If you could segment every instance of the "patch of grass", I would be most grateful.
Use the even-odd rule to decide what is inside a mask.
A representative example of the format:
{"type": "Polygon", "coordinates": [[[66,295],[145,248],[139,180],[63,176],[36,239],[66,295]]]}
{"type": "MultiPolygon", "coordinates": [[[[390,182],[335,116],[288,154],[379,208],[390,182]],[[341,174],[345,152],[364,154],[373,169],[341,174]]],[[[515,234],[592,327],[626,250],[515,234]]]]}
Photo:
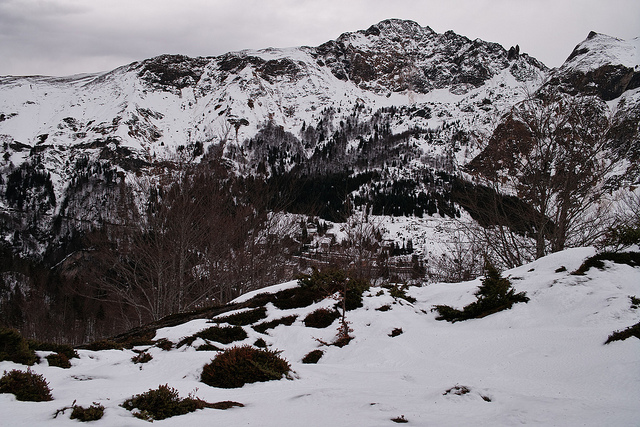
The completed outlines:
{"type": "Polygon", "coordinates": [[[17,363],[27,365],[32,365],[38,361],[38,358],[34,350],[30,348],[27,339],[26,341],[16,329],[0,328],[0,361],[7,360],[17,363]]]}
{"type": "Polygon", "coordinates": [[[375,309],[377,311],[385,312],[391,310],[391,306],[390,304],[386,304],[382,306],[375,309]]]}
{"type": "Polygon", "coordinates": [[[485,267],[486,273],[481,285],[476,293],[477,301],[465,306],[462,311],[446,305],[436,305],[432,311],[438,311],[438,315],[435,320],[444,320],[452,322],[461,321],[476,318],[481,318],[497,312],[511,308],[514,303],[530,301],[525,292],[515,293],[510,281],[506,278],[501,277],[501,275],[492,265],[488,264],[485,267]]]}
{"type": "Polygon", "coordinates": [[[208,364],[204,366],[201,376],[201,381],[213,387],[228,388],[238,388],[247,383],[261,382],[280,379],[290,373],[291,368],[288,362],[279,356],[279,352],[270,350],[258,349],[248,346],[242,346],[229,349],[219,354],[208,364]]]}
{"type": "Polygon", "coordinates": [[[326,308],[319,308],[310,313],[305,317],[303,321],[305,326],[315,328],[325,328],[331,325],[340,315],[338,311],[334,309],[326,308]]]}
{"type": "Polygon", "coordinates": [[[291,315],[270,321],[251,326],[255,331],[264,334],[269,329],[275,328],[280,325],[290,326],[294,323],[297,318],[297,315],[291,315]]]}
{"type": "Polygon", "coordinates": [[[405,415],[401,415],[400,417],[393,418],[390,420],[396,423],[406,423],[410,422],[403,416],[405,415]]]}
{"type": "Polygon", "coordinates": [[[605,266],[604,261],[610,261],[619,264],[625,264],[634,267],[640,267],[640,252],[626,252],[622,253],[612,252],[603,252],[587,259],[583,263],[577,270],[572,273],[574,275],[583,275],[591,268],[604,269],[605,266]]]}
{"type": "Polygon", "coordinates": [[[231,325],[238,326],[244,326],[248,325],[253,324],[267,317],[267,311],[265,307],[260,307],[254,309],[238,313],[231,315],[213,319],[215,322],[222,323],[227,323],[231,325]]]}
{"type": "Polygon", "coordinates": [[[320,360],[324,353],[322,350],[317,349],[308,353],[303,357],[302,362],[302,363],[307,364],[315,364],[320,360]]]}
{"type": "Polygon", "coordinates": [[[635,296],[629,296],[631,303],[631,309],[636,309],[640,308],[640,298],[638,298],[635,296]]]}
{"type": "Polygon", "coordinates": [[[48,383],[42,375],[33,373],[28,369],[27,371],[13,370],[9,372],[5,371],[3,376],[0,379],[0,393],[11,393],[15,395],[17,400],[24,401],[49,401],[53,400],[48,383]]]}
{"type": "Polygon", "coordinates": [[[621,331],[617,331],[611,334],[605,342],[605,345],[615,341],[621,341],[633,337],[640,339],[640,321],[634,325],[627,328],[621,331]]]}
{"type": "Polygon", "coordinates": [[[53,366],[62,368],[67,369],[71,367],[71,363],[66,355],[61,353],[54,353],[46,356],[49,366],[53,366]]]}
{"type": "Polygon", "coordinates": [[[76,419],[83,422],[95,421],[101,419],[104,413],[105,408],[101,405],[94,402],[92,405],[87,408],[80,406],[74,405],[73,410],[70,416],[70,419],[76,419]]]}
{"type": "Polygon", "coordinates": [[[180,398],[177,390],[172,388],[165,384],[160,386],[126,400],[121,406],[130,411],[138,418],[149,421],[160,420],[175,416],[193,412],[197,410],[207,408],[226,409],[235,406],[244,406],[236,402],[229,402],[209,403],[201,399],[190,396],[186,398],[180,398]]]}
{"type": "Polygon", "coordinates": [[[263,338],[259,338],[254,342],[254,346],[260,348],[267,348],[267,344],[265,340],[263,338]]]}

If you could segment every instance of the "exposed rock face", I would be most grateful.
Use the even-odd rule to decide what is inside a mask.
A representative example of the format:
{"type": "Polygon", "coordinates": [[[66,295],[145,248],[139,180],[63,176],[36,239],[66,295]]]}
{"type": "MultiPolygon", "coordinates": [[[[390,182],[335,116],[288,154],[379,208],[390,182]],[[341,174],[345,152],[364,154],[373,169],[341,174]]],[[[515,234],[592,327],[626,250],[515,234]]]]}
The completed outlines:
{"type": "MultiPolygon", "coordinates": [[[[342,80],[351,80],[364,89],[376,91],[400,91],[410,89],[423,94],[433,89],[456,86],[464,88],[465,86],[478,87],[501,71],[509,66],[508,53],[502,46],[477,39],[472,41],[451,31],[441,34],[435,33],[430,27],[422,27],[413,21],[386,20],[363,31],[342,34],[337,40],[325,43],[316,49],[320,64],[329,66],[334,75],[342,80]]],[[[536,61],[525,61],[527,67],[545,70],[544,66],[536,61]]]]}

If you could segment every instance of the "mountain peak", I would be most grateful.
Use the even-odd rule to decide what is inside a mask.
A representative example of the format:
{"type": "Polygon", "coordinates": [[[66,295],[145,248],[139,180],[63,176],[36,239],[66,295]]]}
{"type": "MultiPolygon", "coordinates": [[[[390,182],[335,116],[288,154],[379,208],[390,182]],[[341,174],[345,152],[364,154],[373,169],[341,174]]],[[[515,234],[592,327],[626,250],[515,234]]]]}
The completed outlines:
{"type": "Polygon", "coordinates": [[[551,80],[552,84],[560,83],[563,91],[571,93],[596,94],[605,100],[611,100],[616,98],[626,91],[640,87],[640,44],[640,39],[636,38],[629,41],[591,31],[585,40],[578,44],[561,67],[555,72],[555,76],[551,80]]]}
{"type": "Polygon", "coordinates": [[[371,26],[364,33],[368,35],[410,35],[423,32],[434,34],[436,33],[429,27],[423,27],[414,21],[392,18],[394,19],[387,19],[371,26]]]}

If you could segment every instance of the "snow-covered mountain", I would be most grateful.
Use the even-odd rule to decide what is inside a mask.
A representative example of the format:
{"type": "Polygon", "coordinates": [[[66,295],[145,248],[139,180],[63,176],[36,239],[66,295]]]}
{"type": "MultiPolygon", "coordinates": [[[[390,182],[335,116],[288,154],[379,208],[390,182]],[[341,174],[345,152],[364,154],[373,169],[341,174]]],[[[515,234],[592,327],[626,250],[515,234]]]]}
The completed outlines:
{"type": "MultiPolygon", "coordinates": [[[[613,192],[637,185],[640,181],[640,103],[638,38],[628,42],[593,32],[575,48],[561,68],[551,70],[515,46],[507,49],[495,43],[469,39],[450,31],[441,35],[412,21],[385,20],[364,30],[344,34],[317,47],[248,50],[211,57],[161,56],[129,64],[105,73],[64,77],[0,76],[0,252],[8,261],[0,266],[0,298],[47,282],[25,264],[70,275],[86,270],[85,248],[96,249],[85,235],[97,228],[140,226],[144,214],[153,213],[173,182],[191,165],[203,165],[208,174],[216,165],[226,170],[219,182],[234,174],[252,183],[266,181],[268,202],[296,214],[316,215],[337,223],[358,209],[382,218],[378,243],[392,249],[411,244],[418,258],[443,254],[442,242],[450,243],[459,217],[468,224],[479,218],[453,192],[454,183],[471,186],[470,163],[503,154],[501,138],[510,127],[509,113],[525,99],[555,96],[590,100],[595,124],[609,120],[608,144],[600,155],[614,162],[607,190],[613,192]]],[[[202,260],[211,248],[193,250],[200,264],[188,271],[200,281],[221,261],[202,260]]],[[[269,237],[285,235],[302,249],[302,238],[270,228],[251,238],[251,248],[264,247],[269,237]]],[[[337,225],[330,234],[339,238],[345,235],[337,225]]],[[[228,256],[239,263],[238,246],[228,256]]],[[[233,196],[231,205],[252,199],[233,196]]],[[[112,243],[125,241],[111,233],[112,243]]],[[[419,266],[420,259],[401,261],[419,266]]],[[[62,285],[48,287],[61,294],[62,285]]],[[[252,257],[244,258],[254,267],[252,257]]]]}
{"type": "MultiPolygon", "coordinates": [[[[78,156],[110,158],[127,170],[173,155],[178,147],[217,143],[223,139],[233,146],[242,147],[270,123],[294,135],[301,145],[290,150],[308,159],[322,144],[319,137],[305,139],[302,129],[316,128],[328,139],[348,121],[360,124],[370,122],[383,107],[412,108],[391,122],[392,132],[397,134],[412,128],[436,129],[455,122],[474,133],[490,132],[501,113],[524,96],[525,89],[535,90],[548,70],[541,63],[523,54],[510,53],[497,44],[471,40],[451,32],[439,34],[410,21],[388,20],[363,31],[345,34],[316,48],[307,47],[235,52],[212,58],[190,58],[174,55],[166,55],[128,65],[104,74],[65,77],[3,77],[0,81],[0,132],[4,154],[3,167],[18,166],[37,153],[52,176],[57,199],[64,198],[65,185],[73,173],[71,165],[78,156]]],[[[245,148],[244,157],[261,154],[245,148]]],[[[366,138],[374,133],[368,130],[356,136],[366,138]]]]}
{"type": "MultiPolygon", "coordinates": [[[[81,351],[68,370],[48,365],[45,357],[51,352],[38,352],[42,361],[31,367],[31,372],[43,375],[52,390],[52,402],[20,402],[11,394],[0,394],[0,425],[58,426],[77,425],[78,420],[70,420],[71,406],[103,405],[104,415],[95,425],[149,425],[120,406],[126,399],[165,384],[179,392],[181,398],[191,395],[209,402],[232,401],[245,405],[225,410],[205,409],[159,421],[160,425],[227,425],[388,426],[402,420],[411,425],[457,426],[471,424],[479,426],[509,426],[517,424],[577,426],[637,426],[640,394],[640,342],[636,337],[604,344],[611,333],[638,323],[639,318],[640,268],[606,261],[603,269],[590,268],[585,275],[570,274],[595,252],[589,247],[557,253],[505,273],[518,292],[526,292],[530,301],[480,319],[451,323],[435,320],[432,306],[445,303],[459,308],[473,300],[480,281],[411,287],[406,292],[415,302],[392,295],[390,288],[373,287],[364,293],[363,307],[346,312],[353,339],[344,347],[321,345],[332,341],[338,321],[326,328],[306,328],[303,319],[315,309],[334,306],[337,300],[329,298],[301,308],[279,309],[269,302],[263,322],[295,316],[290,326],[282,324],[266,331],[247,325],[241,327],[248,335],[246,339],[229,344],[186,338],[217,324],[207,316],[148,329],[156,345],[149,343],[122,350],[81,351]],[[238,345],[252,345],[259,339],[287,360],[295,373],[291,379],[247,384],[240,388],[215,388],[200,382],[202,370],[219,352],[197,348],[207,344],[223,349],[238,345]],[[304,364],[300,360],[313,349],[324,352],[317,364],[304,364]],[[145,363],[133,363],[142,351],[152,357],[145,363]]],[[[26,366],[2,360],[0,371],[26,370],[26,366]]],[[[296,286],[293,282],[263,290],[270,293],[296,286]]],[[[230,306],[236,310],[216,316],[219,320],[226,315],[250,309],[230,306]]],[[[235,302],[248,301],[255,293],[235,302]]]]}

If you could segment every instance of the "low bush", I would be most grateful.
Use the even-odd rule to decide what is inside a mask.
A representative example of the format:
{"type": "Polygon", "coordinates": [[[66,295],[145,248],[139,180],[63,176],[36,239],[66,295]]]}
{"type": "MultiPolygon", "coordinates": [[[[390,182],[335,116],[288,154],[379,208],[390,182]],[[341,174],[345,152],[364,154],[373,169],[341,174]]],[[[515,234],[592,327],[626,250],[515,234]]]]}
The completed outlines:
{"type": "Polygon", "coordinates": [[[87,408],[80,406],[74,405],[70,418],[72,419],[76,419],[83,422],[94,421],[101,419],[104,413],[105,408],[101,405],[94,402],[92,405],[87,408]]]}
{"type": "Polygon", "coordinates": [[[460,310],[444,305],[437,305],[432,309],[438,312],[437,320],[444,320],[452,322],[461,321],[476,318],[480,318],[506,309],[510,309],[514,303],[530,301],[525,292],[515,293],[510,281],[506,278],[501,277],[501,274],[492,265],[487,264],[485,268],[486,273],[481,285],[476,293],[477,300],[460,310]]]}
{"type": "Polygon", "coordinates": [[[217,342],[223,344],[229,344],[236,341],[240,341],[246,339],[248,336],[245,330],[239,326],[223,326],[225,327],[214,326],[201,331],[196,334],[195,336],[208,340],[217,342]]]}
{"type": "Polygon", "coordinates": [[[51,390],[46,380],[42,375],[33,373],[28,369],[27,371],[13,370],[9,372],[5,371],[4,375],[0,378],[0,393],[11,393],[15,395],[17,400],[24,401],[49,401],[53,399],[51,395],[51,390]]]}
{"type": "Polygon", "coordinates": [[[63,355],[67,357],[67,359],[79,358],[79,356],[75,349],[72,346],[63,344],[56,344],[36,341],[34,340],[28,340],[29,348],[33,350],[42,351],[51,351],[63,355]]]}
{"type": "Polygon", "coordinates": [[[154,344],[157,347],[163,350],[168,351],[172,349],[174,345],[171,341],[165,338],[162,338],[162,339],[155,341],[154,344]]]}
{"type": "Polygon", "coordinates": [[[254,309],[242,312],[227,316],[214,319],[215,322],[222,323],[227,323],[231,325],[238,326],[244,326],[252,324],[257,322],[267,317],[267,311],[265,307],[260,307],[254,309]]]}
{"type": "Polygon", "coordinates": [[[32,365],[38,361],[38,358],[33,349],[29,348],[29,344],[27,340],[24,339],[18,331],[14,329],[0,328],[0,361],[7,360],[17,363],[27,365],[32,365]]]}
{"type": "Polygon", "coordinates": [[[640,252],[626,252],[622,253],[610,252],[603,252],[585,260],[581,266],[571,274],[578,275],[583,275],[591,268],[603,269],[605,265],[603,261],[609,261],[620,264],[625,264],[634,267],[640,266],[640,252]]]}
{"type": "Polygon", "coordinates": [[[308,353],[303,357],[302,362],[302,363],[307,364],[315,364],[320,360],[324,353],[322,350],[317,349],[308,353]]]}
{"type": "Polygon", "coordinates": [[[83,346],[81,348],[93,351],[114,350],[122,350],[123,346],[113,341],[107,340],[99,340],[83,346]]]}
{"type": "Polygon", "coordinates": [[[634,325],[627,328],[621,331],[617,331],[611,334],[606,341],[605,344],[608,344],[615,341],[621,341],[633,337],[640,339],[640,321],[634,325]]]}
{"type": "Polygon", "coordinates": [[[334,309],[326,308],[319,308],[310,313],[305,317],[303,321],[305,326],[315,328],[325,328],[331,325],[340,315],[338,311],[334,309]]]}
{"type": "Polygon", "coordinates": [[[165,384],[156,389],[152,389],[142,394],[136,395],[131,398],[126,400],[121,406],[128,410],[133,412],[135,417],[149,421],[166,419],[167,418],[192,412],[199,409],[209,408],[226,409],[235,406],[244,406],[236,402],[229,402],[209,403],[201,399],[192,397],[180,398],[177,390],[172,388],[165,384]]]}
{"type": "Polygon", "coordinates": [[[324,271],[314,270],[312,274],[301,276],[298,280],[301,289],[306,289],[316,295],[316,300],[318,301],[336,293],[340,294],[347,311],[353,310],[363,306],[362,299],[363,293],[371,287],[367,281],[350,277],[345,271],[337,269],[331,269],[324,271]]]}
{"type": "Polygon", "coordinates": [[[66,355],[61,353],[54,353],[46,356],[49,366],[53,366],[62,368],[67,369],[71,367],[71,363],[66,355]]]}
{"type": "Polygon", "coordinates": [[[265,340],[262,338],[258,338],[254,343],[253,345],[256,347],[261,348],[267,348],[267,344],[265,340]]]}
{"type": "Polygon", "coordinates": [[[401,286],[399,285],[393,285],[389,290],[390,296],[397,300],[399,299],[403,299],[408,302],[412,304],[416,302],[416,299],[406,294],[406,289],[409,287],[406,285],[401,286]]]}
{"type": "Polygon", "coordinates": [[[255,331],[264,334],[269,329],[275,328],[280,325],[290,326],[294,323],[297,318],[297,315],[291,315],[270,321],[251,326],[255,331]]]}
{"type": "Polygon", "coordinates": [[[222,351],[220,348],[212,344],[205,344],[198,346],[196,349],[196,351],[222,351]]]}
{"type": "Polygon", "coordinates": [[[213,341],[223,344],[229,344],[236,341],[240,341],[246,339],[248,336],[245,330],[239,326],[214,326],[203,330],[191,336],[182,339],[177,345],[178,348],[184,345],[191,345],[198,337],[206,340],[213,341]]]}
{"type": "Polygon", "coordinates": [[[153,359],[153,356],[149,353],[145,351],[144,351],[131,358],[131,361],[136,364],[142,364],[147,363],[153,359]]]}
{"type": "Polygon", "coordinates": [[[279,309],[283,310],[307,307],[312,304],[319,301],[324,297],[310,289],[304,288],[299,286],[299,287],[282,290],[273,295],[273,305],[279,309]]]}
{"type": "Polygon", "coordinates": [[[394,328],[390,334],[388,335],[391,337],[395,337],[400,335],[404,333],[403,332],[402,328],[394,328]]]}
{"type": "Polygon", "coordinates": [[[289,363],[279,356],[279,352],[270,350],[258,349],[248,346],[241,346],[229,349],[219,354],[208,364],[204,366],[201,376],[201,381],[213,387],[228,388],[238,388],[247,383],[261,382],[280,379],[291,371],[289,363]]]}

